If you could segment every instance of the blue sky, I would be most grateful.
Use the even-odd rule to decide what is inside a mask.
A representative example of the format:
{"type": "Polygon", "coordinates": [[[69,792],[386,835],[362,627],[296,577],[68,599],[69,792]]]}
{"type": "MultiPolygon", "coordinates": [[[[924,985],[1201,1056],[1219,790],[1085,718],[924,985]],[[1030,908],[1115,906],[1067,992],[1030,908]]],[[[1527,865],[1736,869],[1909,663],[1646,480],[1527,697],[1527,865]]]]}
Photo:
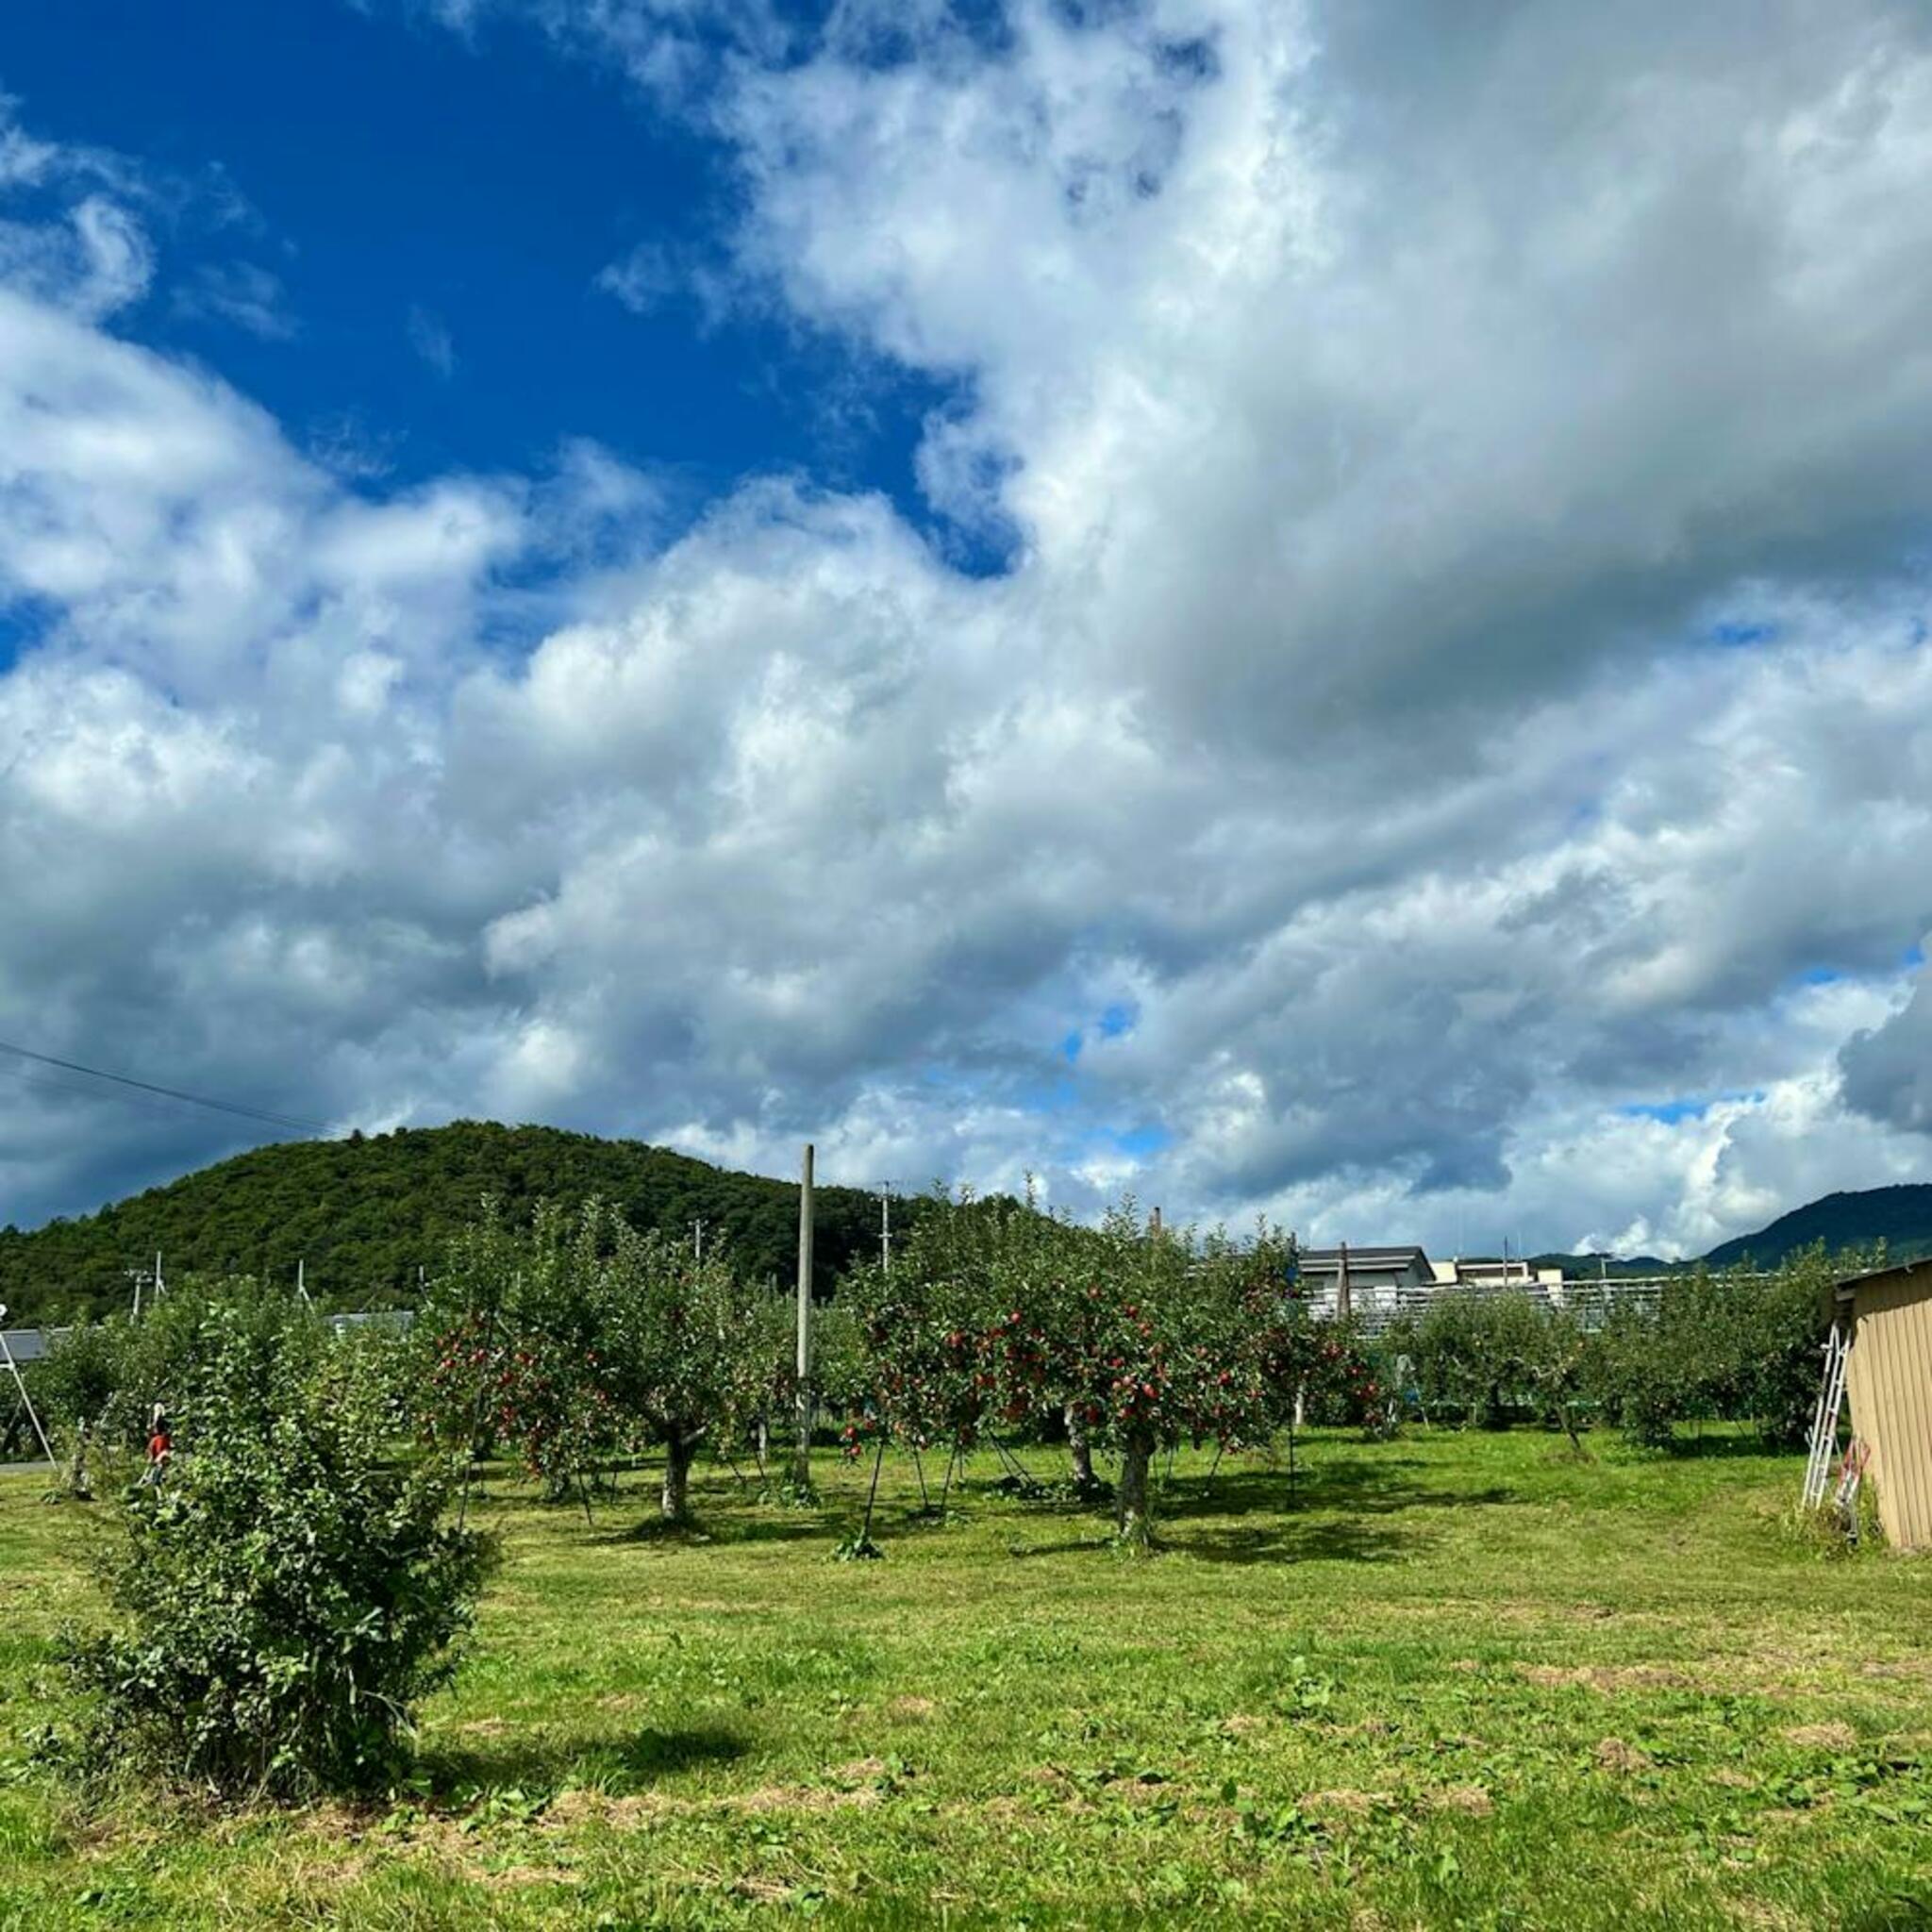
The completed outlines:
{"type": "MultiPolygon", "coordinates": [[[[1024,1185],[1082,1214],[1128,1187],[1177,1217],[1279,1220],[1318,1240],[1459,1241],[1464,1228],[1508,1227],[1528,1245],[1695,1253],[1824,1191],[1924,1176],[1932,1140],[1932,662],[1922,532],[1932,516],[1932,15],[1895,7],[1420,9],[1344,0],[840,2],[815,10],[748,0],[71,0],[0,19],[0,1041],[346,1129],[482,1115],[632,1134],[774,1174],[811,1138],[829,1177],[1024,1185]]],[[[84,1208],[229,1149],[242,1131],[0,1074],[0,1218],[84,1208]]]]}
{"type": "Polygon", "coordinates": [[[19,97],[39,138],[115,148],[169,179],[178,204],[164,225],[179,286],[122,320],[146,342],[211,364],[310,449],[364,459],[390,482],[424,481],[454,470],[541,471],[565,439],[588,437],[656,475],[684,515],[751,471],[799,469],[828,487],[879,489],[921,515],[910,465],[922,418],[953,386],[854,352],[824,332],[748,302],[710,318],[691,291],[673,290],[641,314],[597,286],[599,274],[643,244],[697,265],[714,257],[737,192],[720,144],[700,135],[698,117],[650,108],[623,76],[594,60],[561,57],[540,28],[514,14],[487,18],[460,36],[402,8],[361,8],[335,0],[199,0],[186,8],[136,0],[63,0],[59,6],[12,9],[0,35],[0,87],[19,97]],[[288,332],[265,334],[194,303],[194,272],[264,271],[281,284],[274,313],[288,332]]]}

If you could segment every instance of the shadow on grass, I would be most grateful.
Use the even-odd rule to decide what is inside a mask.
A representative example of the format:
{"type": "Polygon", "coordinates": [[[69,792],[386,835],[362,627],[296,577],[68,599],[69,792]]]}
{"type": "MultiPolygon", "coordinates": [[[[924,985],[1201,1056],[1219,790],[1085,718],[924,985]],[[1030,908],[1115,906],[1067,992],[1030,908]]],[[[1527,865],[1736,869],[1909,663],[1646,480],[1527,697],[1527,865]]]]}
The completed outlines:
{"type": "MultiPolygon", "coordinates": [[[[1387,1562],[1404,1557],[1422,1537],[1419,1531],[1398,1529],[1386,1524],[1338,1517],[1312,1518],[1173,1535],[1173,1519],[1157,1514],[1153,1526],[1152,1554],[1183,1556],[1206,1562],[1229,1564],[1292,1563],[1313,1560],[1387,1562]]],[[[1009,1545],[1008,1554],[1016,1560],[1076,1555],[1114,1555],[1109,1536],[1099,1536],[1026,1545],[1009,1545]]]]}
{"type": "Polygon", "coordinates": [[[1103,1533],[1096,1535],[1047,1543],[1024,1545],[1014,1544],[1008,1546],[1008,1554],[1014,1558],[1023,1559],[1077,1554],[1093,1554],[1109,1551],[1110,1538],[1103,1533]]]}
{"type": "Polygon", "coordinates": [[[831,1519],[821,1520],[815,1511],[798,1511],[779,1517],[708,1515],[681,1524],[670,1524],[654,1517],[604,1526],[582,1537],[585,1543],[608,1546],[717,1547],[821,1540],[834,1532],[831,1519]]]}
{"type": "Polygon", "coordinates": [[[1661,1460],[1677,1461],[1732,1458],[1772,1460],[1790,1456],[1804,1445],[1780,1445],[1769,1442],[1756,1435],[1709,1434],[1700,1437],[1680,1437],[1652,1452],[1661,1460]]]}
{"type": "Polygon", "coordinates": [[[519,1790],[535,1796],[573,1786],[593,1785],[619,1794],[658,1784],[703,1766],[737,1760],[748,1752],[748,1742],[735,1732],[714,1727],[668,1730],[647,1727],[628,1736],[573,1738],[542,1733],[428,1747],[419,1754],[416,1767],[439,1803],[461,1803],[476,1790],[519,1790]]]}
{"type": "Polygon", "coordinates": [[[1405,1557],[1421,1539],[1420,1532],[1396,1528],[1385,1523],[1340,1516],[1318,1519],[1278,1521],[1263,1525],[1196,1531],[1184,1537],[1162,1539],[1175,1552],[1204,1562],[1241,1565],[1330,1560],[1367,1563],[1388,1562],[1405,1557]]]}
{"type": "Polygon", "coordinates": [[[1421,1509],[1513,1505],[1526,1500],[1519,1491],[1496,1483],[1479,1490],[1433,1486],[1415,1481],[1407,1472],[1426,1466],[1414,1457],[1339,1456],[1329,1452],[1314,1471],[1303,1470],[1291,1491],[1286,1470],[1245,1470],[1174,1479],[1157,1491],[1157,1514],[1170,1522],[1189,1522],[1260,1514],[1295,1516],[1305,1509],[1341,1510],[1357,1514],[1388,1515],[1421,1509]]]}
{"type": "Polygon", "coordinates": [[[1923,1894],[1897,1892],[1877,1903],[1852,1913],[1841,1922],[1847,1932],[1932,1932],[1932,1890],[1923,1894]]]}

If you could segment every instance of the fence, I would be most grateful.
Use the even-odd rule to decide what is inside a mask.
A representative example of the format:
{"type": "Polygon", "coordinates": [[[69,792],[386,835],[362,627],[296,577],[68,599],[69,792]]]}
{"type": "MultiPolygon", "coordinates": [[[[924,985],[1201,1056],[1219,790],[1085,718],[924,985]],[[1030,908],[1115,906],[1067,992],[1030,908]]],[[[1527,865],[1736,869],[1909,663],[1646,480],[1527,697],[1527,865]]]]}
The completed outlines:
{"type": "MultiPolygon", "coordinates": [[[[1547,1310],[1574,1312],[1587,1332],[1601,1328],[1611,1308],[1624,1304],[1654,1308],[1667,1287],[1690,1278],[1683,1274],[1638,1277],[1577,1277],[1557,1282],[1444,1283],[1431,1286],[1399,1287],[1352,1282],[1350,1299],[1352,1318],[1364,1335],[1378,1336],[1399,1319],[1422,1317],[1433,1304],[1449,1297],[1478,1299],[1513,1295],[1547,1310]]],[[[1325,1286],[1309,1294],[1307,1306],[1317,1319],[1333,1320],[1337,1317],[1339,1296],[1335,1286],[1325,1286]]],[[[1769,1281],[1770,1274],[1755,1273],[1740,1278],[1769,1281]]]]}

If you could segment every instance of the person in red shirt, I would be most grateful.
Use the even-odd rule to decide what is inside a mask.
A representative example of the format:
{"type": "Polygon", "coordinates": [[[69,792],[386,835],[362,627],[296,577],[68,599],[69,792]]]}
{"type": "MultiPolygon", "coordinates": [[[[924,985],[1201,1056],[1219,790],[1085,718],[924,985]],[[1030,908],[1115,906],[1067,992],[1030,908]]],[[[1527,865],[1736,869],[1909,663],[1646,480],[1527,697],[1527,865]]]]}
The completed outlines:
{"type": "Polygon", "coordinates": [[[147,1448],[147,1468],[142,1479],[142,1486],[158,1486],[163,1479],[172,1453],[172,1443],[166,1424],[158,1411],[147,1448]]]}

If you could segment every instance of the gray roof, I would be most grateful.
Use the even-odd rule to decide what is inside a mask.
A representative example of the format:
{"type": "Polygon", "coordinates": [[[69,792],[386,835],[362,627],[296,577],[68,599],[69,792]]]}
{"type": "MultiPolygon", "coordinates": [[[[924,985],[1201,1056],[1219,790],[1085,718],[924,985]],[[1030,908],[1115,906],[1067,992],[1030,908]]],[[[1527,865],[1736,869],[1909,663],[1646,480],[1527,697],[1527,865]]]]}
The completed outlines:
{"type": "Polygon", "coordinates": [[[44,1331],[35,1328],[2,1330],[8,1349],[16,1363],[24,1364],[42,1358],[47,1353],[47,1337],[44,1331]]]}
{"type": "MultiPolygon", "coordinates": [[[[1426,1270],[1429,1266],[1425,1252],[1417,1244],[1391,1246],[1350,1247],[1346,1250],[1349,1266],[1372,1268],[1416,1264],[1426,1270]]],[[[1339,1248],[1304,1248],[1299,1251],[1299,1259],[1303,1267],[1340,1268],[1342,1251],[1339,1248]]]]}

